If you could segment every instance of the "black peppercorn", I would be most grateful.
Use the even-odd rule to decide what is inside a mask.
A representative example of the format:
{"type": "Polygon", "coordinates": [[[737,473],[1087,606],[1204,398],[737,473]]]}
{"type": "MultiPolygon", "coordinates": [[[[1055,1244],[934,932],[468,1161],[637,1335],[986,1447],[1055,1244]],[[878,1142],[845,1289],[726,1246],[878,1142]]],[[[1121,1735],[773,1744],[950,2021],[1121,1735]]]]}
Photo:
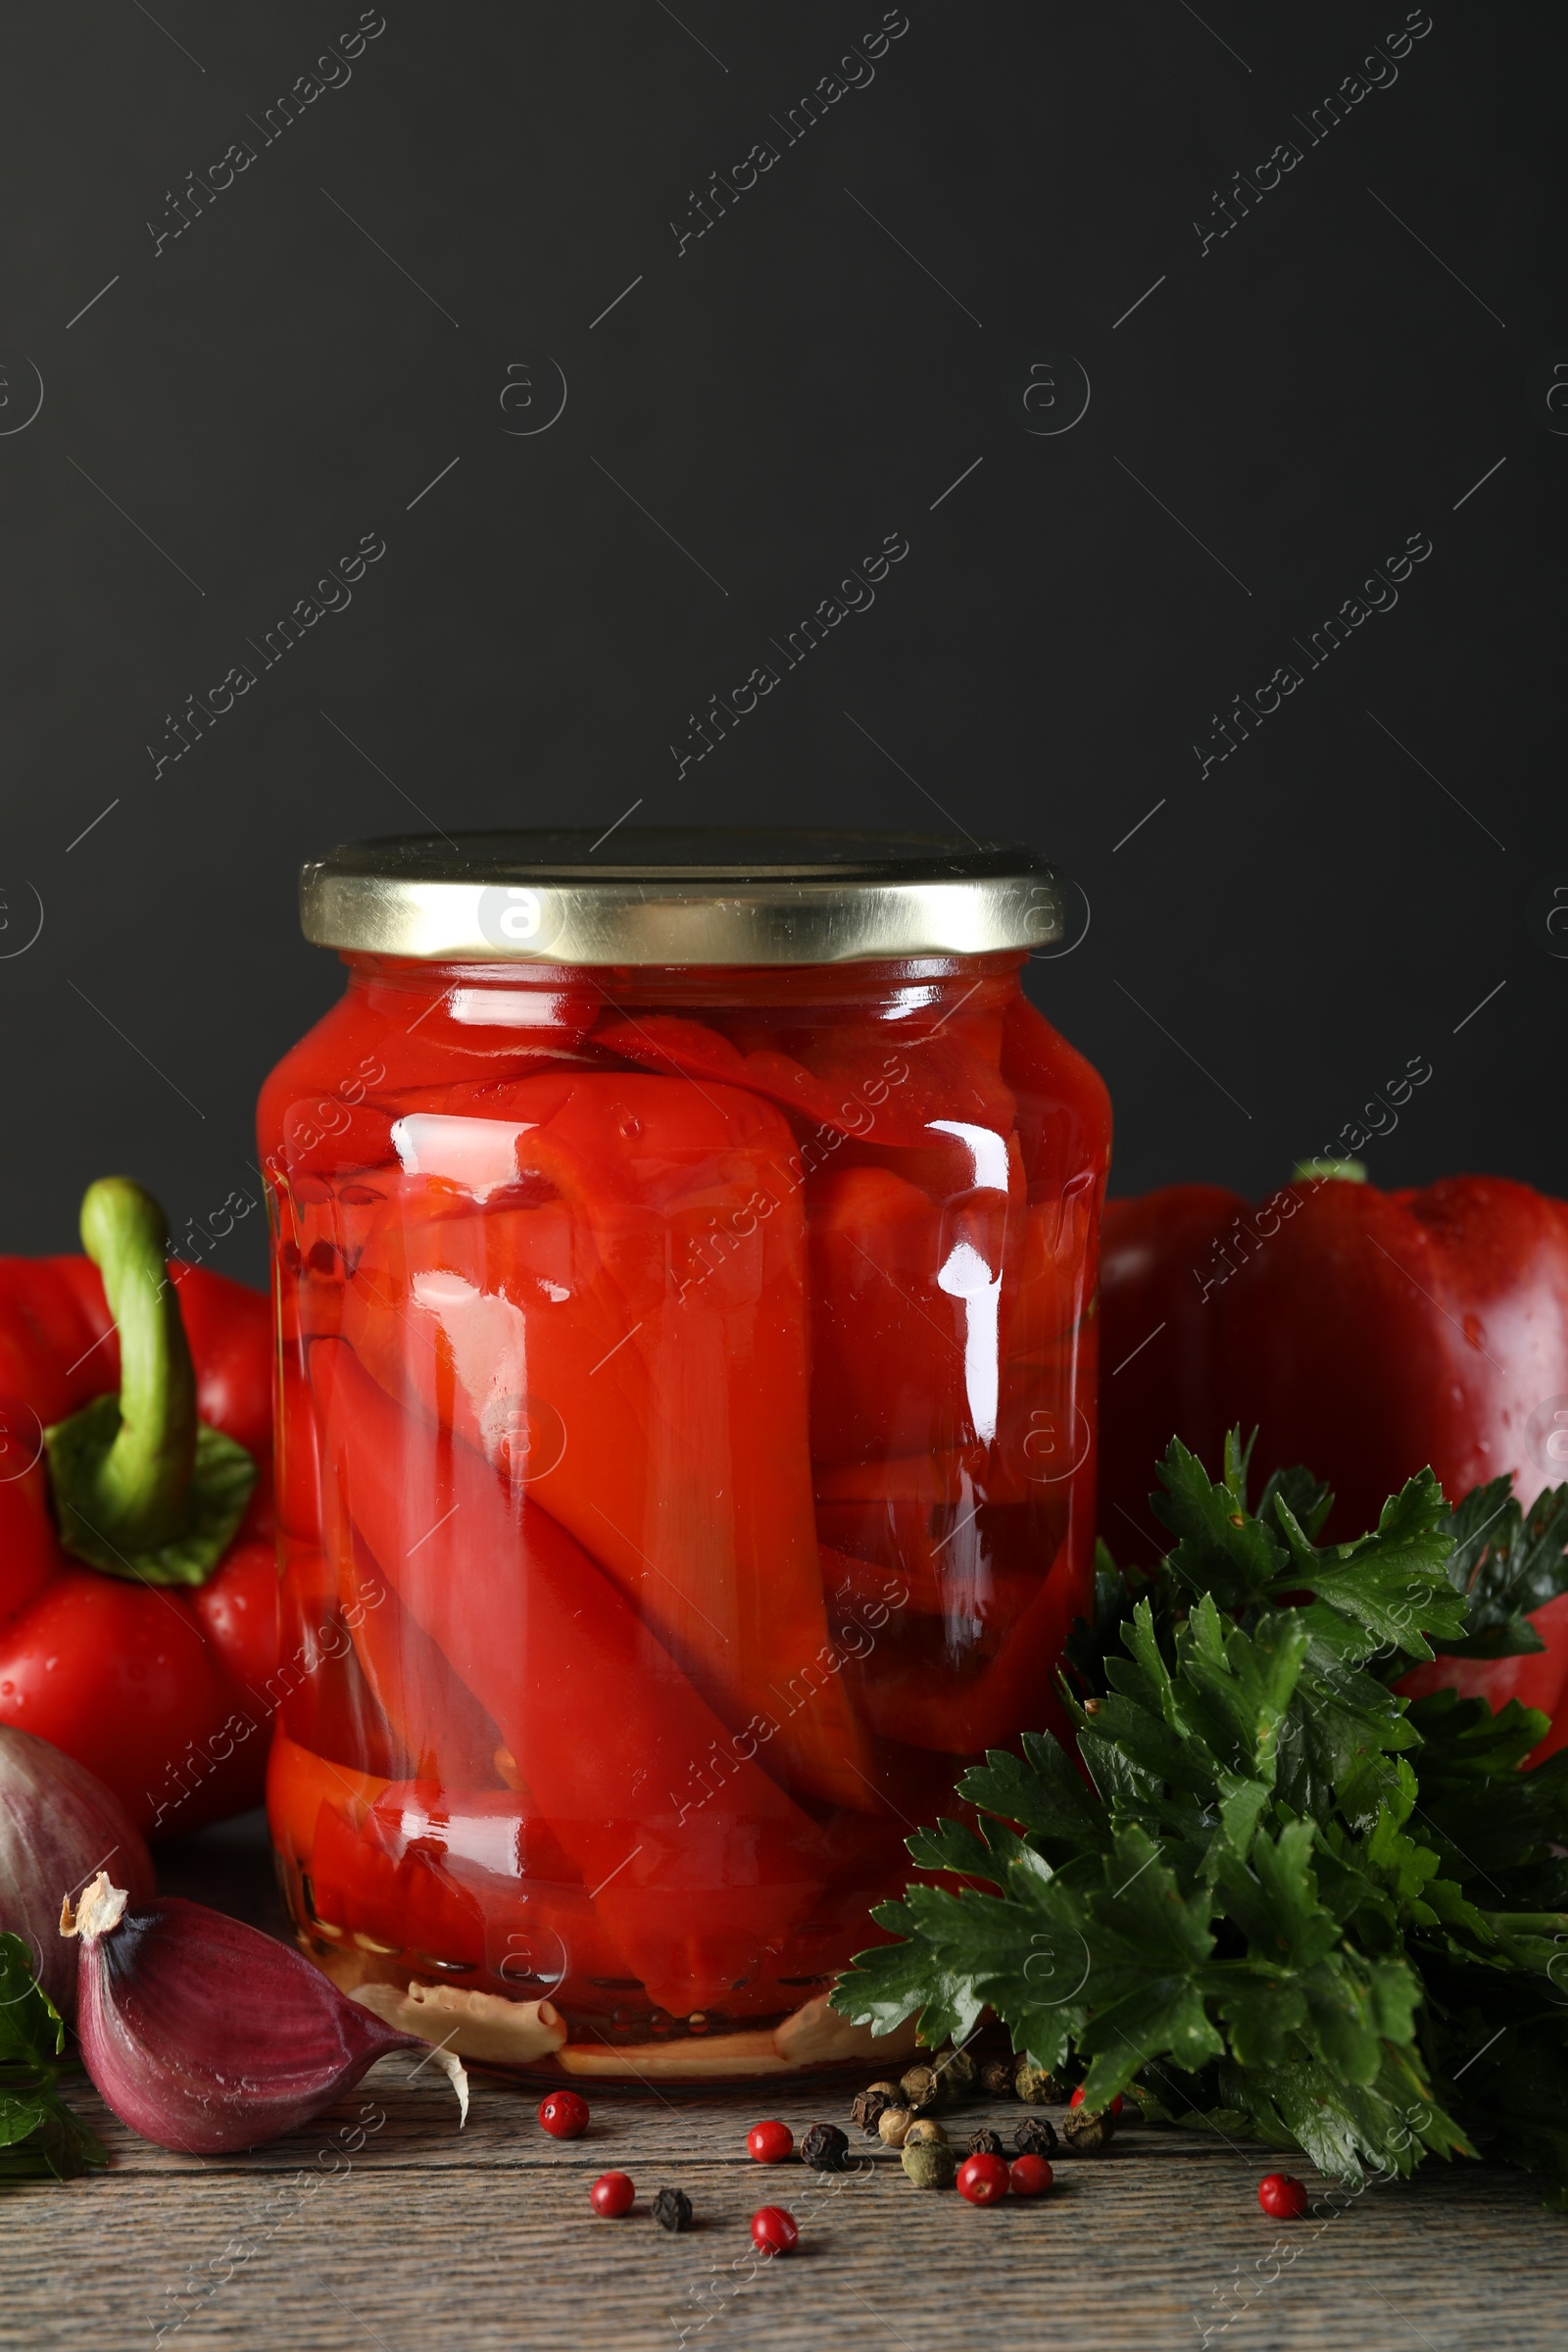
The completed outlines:
{"type": "Polygon", "coordinates": [[[1004,2154],[1004,2144],[1000,2133],[993,2130],[981,2129],[971,2134],[966,2145],[966,2155],[972,2156],[982,2154],[1000,2157],[1004,2154]]]}
{"type": "Polygon", "coordinates": [[[1043,2116],[1031,2115],[1023,2120],[1016,2128],[1013,2135],[1015,2147],[1019,2155],[1034,2155],[1049,2157],[1056,2152],[1058,2144],[1057,2133],[1049,2120],[1043,2116]]]}
{"type": "Polygon", "coordinates": [[[834,2174],[844,2169],[849,2142],[846,2133],[834,2125],[817,2123],[808,2130],[800,2143],[800,2156],[808,2169],[834,2174]]]}
{"type": "Polygon", "coordinates": [[[978,2078],[978,2071],[974,2060],[965,2047],[947,2051],[939,2057],[936,2068],[942,2095],[948,2101],[962,2100],[973,2093],[978,2078]]]}
{"type": "Polygon", "coordinates": [[[1009,2097],[1014,2093],[1014,2074],[1015,2062],[1012,2058],[989,2060],[981,2069],[980,2078],[981,2088],[987,2096],[995,2098],[1009,2097]]]}
{"type": "Polygon", "coordinates": [[[877,2083],[856,2096],[851,2106],[851,2120],[869,2137],[876,2138],[881,2116],[889,2107],[901,2104],[900,2096],[892,2085],[877,2083]]]}
{"type": "Polygon", "coordinates": [[[692,2228],[693,2210],[689,2196],[679,2188],[665,2187],[657,2192],[652,2202],[652,2216],[663,2229],[673,2231],[680,2231],[692,2228]]]}

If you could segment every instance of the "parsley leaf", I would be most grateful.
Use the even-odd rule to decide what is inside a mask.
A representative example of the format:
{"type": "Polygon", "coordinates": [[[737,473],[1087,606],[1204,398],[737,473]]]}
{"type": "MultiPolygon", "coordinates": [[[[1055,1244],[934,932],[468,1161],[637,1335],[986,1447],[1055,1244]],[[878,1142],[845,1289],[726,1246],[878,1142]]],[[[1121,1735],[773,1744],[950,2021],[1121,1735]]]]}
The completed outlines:
{"type": "Polygon", "coordinates": [[[1545,1646],[1528,1617],[1568,1589],[1568,1484],[1542,1493],[1526,1515],[1510,1494],[1507,1477],[1470,1491],[1446,1524],[1452,1545],[1446,1571],[1456,1590],[1465,1595],[1467,1606],[1463,1636],[1433,1642],[1437,1650],[1477,1659],[1539,1652],[1545,1646]]]}
{"type": "Polygon", "coordinates": [[[1542,1715],[1440,1690],[1411,1704],[1390,1690],[1392,1674],[1440,1650],[1501,1656],[1529,1646],[1528,1613],[1568,1587],[1568,1486],[1522,1513],[1497,1481],[1449,1509],[1430,1471],[1411,1479],[1356,1543],[1317,1544],[1332,1496],[1303,1469],[1277,1474],[1248,1508],[1248,1444],[1231,1432],[1217,1480],[1178,1442],[1165,1454],[1154,1507],[1174,1541],[1152,1577],[1128,1577],[1098,1547],[1093,1623],[1074,1627],[1061,1679],[1080,1761],[1044,1734],[990,1753],[957,1784],[967,1821],[945,1820],[908,1840],[916,1867],[959,1879],[958,1889],[916,1884],[873,1915],[892,1940],[860,1954],[833,1990],[834,2007],[882,2033],[914,2016],[926,2043],[966,2036],[990,2010],[1037,2066],[1079,2072],[1091,2107],[1131,2089],[1149,2116],[1306,2152],[1323,2171],[1350,2180],[1411,2169],[1428,2155],[1486,2154],[1549,2173],[1568,2206],[1568,1750],[1529,1774],[1520,1768],[1547,1728],[1542,1715]]]}
{"type": "Polygon", "coordinates": [[[0,1933],[0,2180],[70,2178],[108,2162],[107,2151],[59,2095],[56,2082],[71,2061],[65,2060],[66,2033],[60,2015],[36,1982],[30,1950],[21,1936],[0,1933]]]}

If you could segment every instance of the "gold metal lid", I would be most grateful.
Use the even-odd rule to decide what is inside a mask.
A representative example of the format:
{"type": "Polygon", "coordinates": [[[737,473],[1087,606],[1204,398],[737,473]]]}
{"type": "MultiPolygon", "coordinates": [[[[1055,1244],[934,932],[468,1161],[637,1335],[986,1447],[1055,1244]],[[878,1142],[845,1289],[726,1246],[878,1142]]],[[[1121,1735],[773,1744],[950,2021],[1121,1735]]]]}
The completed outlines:
{"type": "Polygon", "coordinates": [[[1064,886],[1055,868],[1027,847],[920,834],[617,828],[612,837],[581,831],[524,831],[383,838],[340,847],[301,869],[301,917],[307,938],[339,951],[452,961],[526,960],[566,965],[777,965],[1050,949],[1064,937],[1064,886]]]}

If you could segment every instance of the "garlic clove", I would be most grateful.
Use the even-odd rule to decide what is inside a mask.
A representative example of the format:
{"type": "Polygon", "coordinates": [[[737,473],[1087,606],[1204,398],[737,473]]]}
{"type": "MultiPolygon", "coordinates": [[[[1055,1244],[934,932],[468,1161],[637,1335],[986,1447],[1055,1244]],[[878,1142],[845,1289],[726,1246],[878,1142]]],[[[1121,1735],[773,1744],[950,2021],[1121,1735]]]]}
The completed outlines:
{"type": "Polygon", "coordinates": [[[75,2011],[78,1946],[54,1933],[61,1902],[102,1868],[123,1882],[136,1904],[150,1900],[157,1889],[153,1866],[144,1841],[119,1798],[86,1767],[41,1739],[10,1726],[0,1726],[0,1929],[19,1935],[31,1948],[39,1984],[68,2023],[75,2011]]]}
{"type": "Polygon", "coordinates": [[[69,1896],[63,1898],[59,1926],[61,1936],[95,1938],[113,1931],[121,1922],[128,1903],[128,1891],[113,1886],[106,1872],[100,1871],[89,1885],[75,1909],[69,1896]]]}
{"type": "Polygon", "coordinates": [[[406,1992],[383,1983],[366,1983],[351,1996],[389,2026],[412,2034],[469,2059],[499,2065],[532,2064],[555,2053],[566,2039],[566,2027],[549,1999],[523,2003],[481,1991],[410,1982],[406,1992]]]}
{"type": "Polygon", "coordinates": [[[916,2021],[911,2020],[880,2037],[832,2011],[825,1994],[812,1997],[774,2028],[747,2030],[714,2038],[628,2044],[598,2042],[567,2043],[556,2052],[558,2063],[567,2075],[612,2078],[633,2072],[646,2080],[756,2080],[810,2066],[850,2061],[862,2057],[900,2061],[916,2049],[916,2021]]]}
{"type": "Polygon", "coordinates": [[[869,2027],[854,2024],[831,2008],[827,1994],[813,1996],[779,2024],[773,2036],[778,2053],[794,2067],[863,2059],[897,2061],[914,2053],[918,2020],[909,2020],[884,2034],[874,2034],[869,2027]]]}
{"type": "Polygon", "coordinates": [[[241,1922],[177,1897],[129,1911],[126,1894],[100,1872],[74,1907],[65,1905],[60,1932],[80,1941],[77,2029],[88,2076],[117,2116],[148,2139],[181,2152],[208,2156],[262,2144],[316,2117],[353,2086],[376,2060],[398,2049],[421,2049],[452,2082],[466,2119],[466,2079],[461,2063],[448,2049],[432,2049],[416,2034],[397,2031],[341,1993],[300,1955],[241,1922]]]}
{"type": "Polygon", "coordinates": [[[689,2038],[652,2043],[566,2042],[555,2053],[559,2066],[569,2076],[613,2079],[631,2074],[647,2082],[742,2081],[788,2073],[791,2067],[776,2051],[771,2033],[754,2029],[709,2039],[689,2038]]]}

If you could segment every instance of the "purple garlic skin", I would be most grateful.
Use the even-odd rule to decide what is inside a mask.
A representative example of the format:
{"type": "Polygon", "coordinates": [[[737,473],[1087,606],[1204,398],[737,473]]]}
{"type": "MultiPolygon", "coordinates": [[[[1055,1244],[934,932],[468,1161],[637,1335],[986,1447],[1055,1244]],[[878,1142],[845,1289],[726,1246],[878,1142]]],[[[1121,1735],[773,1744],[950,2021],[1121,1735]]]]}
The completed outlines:
{"type": "Polygon", "coordinates": [[[75,2012],[78,1949],[56,1932],[61,1903],[77,1892],[95,1872],[107,1869],[137,1904],[151,1900],[157,1887],[154,1868],[143,1838],[113,1791],[83,1765],[40,1738],[9,1726],[0,1728],[0,1929],[20,1936],[33,1950],[39,1984],[68,2023],[75,2012]]]}
{"type": "MultiPolygon", "coordinates": [[[[399,2049],[431,2051],[418,2037],[395,2031],[343,1995],[301,1956],[245,1924],[185,1899],[166,1898],[128,1912],[123,1894],[101,1873],[60,1930],[81,1941],[76,2027],[88,2075],[114,2114],[144,2137],[176,2152],[205,2156],[250,2148],[276,2138],[325,2111],[382,2056],[399,2049]]],[[[435,2061],[454,2082],[466,2118],[467,2085],[460,2063],[445,2051],[435,2061]]]]}

